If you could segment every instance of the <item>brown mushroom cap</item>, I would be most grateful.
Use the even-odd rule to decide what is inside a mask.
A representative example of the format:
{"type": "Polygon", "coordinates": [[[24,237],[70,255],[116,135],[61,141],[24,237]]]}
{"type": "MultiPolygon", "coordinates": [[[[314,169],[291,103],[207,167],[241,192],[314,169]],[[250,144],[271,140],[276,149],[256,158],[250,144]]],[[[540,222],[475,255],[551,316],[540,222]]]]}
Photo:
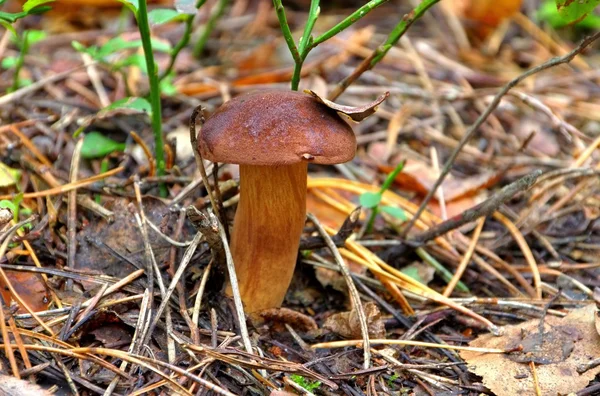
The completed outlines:
{"type": "Polygon", "coordinates": [[[333,110],[306,94],[293,91],[278,91],[271,90],[250,93],[236,97],[222,105],[203,125],[197,141],[203,158],[218,162],[253,165],[287,165],[305,161],[321,164],[335,164],[349,161],[354,157],[356,150],[356,138],[350,126],[333,110]]]}

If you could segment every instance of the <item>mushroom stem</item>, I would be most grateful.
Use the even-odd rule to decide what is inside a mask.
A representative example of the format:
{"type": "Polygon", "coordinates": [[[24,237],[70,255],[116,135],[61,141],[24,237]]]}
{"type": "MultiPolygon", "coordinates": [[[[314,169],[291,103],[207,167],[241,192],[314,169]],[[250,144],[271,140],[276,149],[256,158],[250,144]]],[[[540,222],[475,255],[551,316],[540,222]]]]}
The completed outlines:
{"type": "MultiPolygon", "coordinates": [[[[240,165],[240,198],[235,217],[231,241],[231,249],[242,299],[247,313],[254,313],[264,309],[279,307],[283,301],[293,275],[298,253],[299,242],[305,221],[306,204],[307,162],[302,162],[297,164],[274,166],[240,165]]],[[[231,285],[226,288],[226,294],[231,295],[231,285]]]]}

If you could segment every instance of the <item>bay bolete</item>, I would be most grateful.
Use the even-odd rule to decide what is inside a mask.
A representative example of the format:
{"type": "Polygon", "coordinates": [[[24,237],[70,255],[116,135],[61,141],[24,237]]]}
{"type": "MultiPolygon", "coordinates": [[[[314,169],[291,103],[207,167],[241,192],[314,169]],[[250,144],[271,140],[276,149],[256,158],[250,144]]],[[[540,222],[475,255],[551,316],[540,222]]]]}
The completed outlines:
{"type": "MultiPolygon", "coordinates": [[[[334,164],[350,161],[354,156],[356,149],[356,139],[351,127],[332,109],[308,94],[290,91],[270,90],[241,95],[223,104],[203,125],[198,141],[200,152],[205,159],[240,165],[240,197],[234,221],[231,239],[231,247],[242,300],[248,313],[280,306],[291,281],[297,258],[299,243],[305,221],[306,203],[307,163],[334,164]]],[[[230,294],[229,286],[226,291],[230,294]]]]}

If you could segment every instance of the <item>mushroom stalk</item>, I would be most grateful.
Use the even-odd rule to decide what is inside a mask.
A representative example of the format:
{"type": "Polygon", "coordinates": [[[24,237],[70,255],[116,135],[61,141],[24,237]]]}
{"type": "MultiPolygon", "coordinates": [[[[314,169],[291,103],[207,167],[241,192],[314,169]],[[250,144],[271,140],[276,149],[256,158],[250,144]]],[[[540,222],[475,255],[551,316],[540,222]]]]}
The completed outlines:
{"type": "MultiPolygon", "coordinates": [[[[306,202],[307,168],[306,161],[295,164],[274,166],[240,165],[240,197],[235,217],[231,241],[231,249],[242,299],[247,313],[254,313],[261,310],[281,306],[293,275],[298,253],[299,243],[305,222],[306,202]]],[[[226,293],[231,295],[231,286],[227,285],[226,293]]]]}

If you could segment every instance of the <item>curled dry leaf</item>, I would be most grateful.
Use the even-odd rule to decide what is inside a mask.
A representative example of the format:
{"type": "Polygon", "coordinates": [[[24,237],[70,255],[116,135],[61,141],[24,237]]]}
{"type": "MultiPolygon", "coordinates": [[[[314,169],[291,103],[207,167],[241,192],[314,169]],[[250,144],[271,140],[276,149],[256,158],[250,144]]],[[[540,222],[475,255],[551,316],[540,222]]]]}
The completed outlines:
{"type": "MultiPolygon", "coordinates": [[[[31,309],[35,312],[45,311],[48,308],[49,296],[44,282],[40,274],[28,272],[5,270],[6,276],[16,292],[31,309]]],[[[4,282],[0,279],[0,293],[4,301],[10,304],[11,300],[16,301],[12,296],[10,291],[4,282]]],[[[18,314],[27,312],[23,307],[19,306],[18,314]]]]}
{"type": "Polygon", "coordinates": [[[12,376],[0,375],[0,395],[5,396],[48,396],[52,395],[52,393],[42,388],[38,385],[30,383],[29,381],[18,379],[12,376]]]}
{"type": "Polygon", "coordinates": [[[310,90],[305,90],[304,92],[309,94],[328,107],[346,116],[352,120],[358,122],[363,120],[371,115],[376,111],[378,106],[389,96],[389,92],[386,92],[380,96],[374,101],[365,105],[356,107],[350,106],[340,105],[321,97],[316,93],[310,90]]]}
{"type": "Polygon", "coordinates": [[[278,325],[287,324],[298,331],[307,332],[317,330],[318,326],[312,317],[287,308],[271,308],[259,312],[258,315],[263,321],[278,325]]]}
{"type": "MultiPolygon", "coordinates": [[[[333,315],[326,320],[323,326],[326,329],[336,333],[345,338],[361,338],[361,332],[359,318],[355,310],[339,313],[333,315]]],[[[384,338],[386,333],[385,326],[381,318],[381,314],[377,305],[371,302],[368,302],[363,305],[364,312],[367,319],[367,325],[370,337],[375,338],[384,338]]]]}
{"type": "Polygon", "coordinates": [[[551,316],[544,320],[543,333],[540,333],[540,319],[534,319],[517,325],[505,326],[501,338],[485,334],[469,344],[476,347],[509,349],[522,344],[523,350],[509,355],[487,354],[468,351],[461,352],[461,357],[467,361],[470,370],[483,378],[483,384],[499,396],[510,395],[524,395],[535,394],[532,374],[529,368],[529,362],[536,362],[536,370],[540,387],[543,395],[567,394],[584,388],[600,371],[600,367],[593,368],[581,374],[576,370],[578,366],[600,356],[600,337],[595,329],[596,306],[592,304],[585,307],[571,311],[565,318],[551,316]]]}
{"type": "Polygon", "coordinates": [[[13,215],[12,211],[8,208],[0,208],[0,227],[1,227],[7,224],[12,220],[13,216],[13,215]]]}

